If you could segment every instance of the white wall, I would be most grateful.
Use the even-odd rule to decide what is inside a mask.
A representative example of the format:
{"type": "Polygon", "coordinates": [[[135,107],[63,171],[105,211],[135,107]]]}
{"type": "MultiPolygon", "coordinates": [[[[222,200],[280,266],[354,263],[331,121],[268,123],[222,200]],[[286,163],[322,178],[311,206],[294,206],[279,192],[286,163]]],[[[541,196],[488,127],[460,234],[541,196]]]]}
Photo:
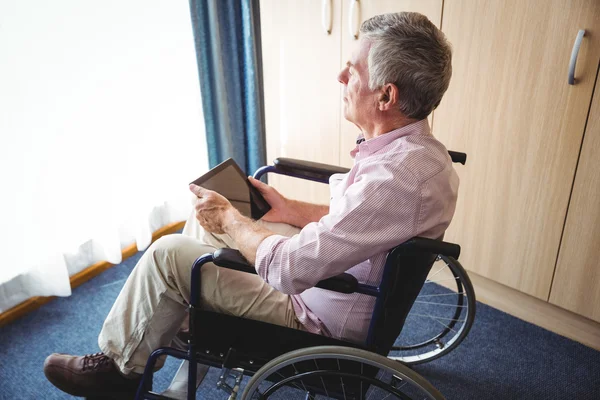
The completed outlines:
{"type": "MultiPolygon", "coordinates": [[[[97,1],[75,0],[0,0],[0,232],[0,252],[5,260],[0,267],[0,283],[16,274],[7,267],[6,253],[12,254],[16,260],[31,251],[31,244],[47,249],[79,246],[86,237],[106,234],[97,231],[106,217],[96,210],[111,209],[114,226],[121,225],[122,220],[145,218],[164,205],[165,196],[190,202],[186,184],[207,170],[206,153],[197,68],[188,2],[162,0],[109,0],[97,1]],[[51,214],[51,223],[39,224],[51,214]]],[[[153,227],[182,216],[163,214],[150,218],[153,227]]],[[[120,236],[123,243],[137,235],[132,232],[129,239],[120,236]]]]}

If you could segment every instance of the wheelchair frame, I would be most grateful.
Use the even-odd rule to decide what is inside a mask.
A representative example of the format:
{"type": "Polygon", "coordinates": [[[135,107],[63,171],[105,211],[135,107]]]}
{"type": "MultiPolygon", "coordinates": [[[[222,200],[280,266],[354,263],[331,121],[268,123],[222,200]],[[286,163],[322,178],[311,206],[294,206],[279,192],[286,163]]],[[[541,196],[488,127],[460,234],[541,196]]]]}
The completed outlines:
{"type": "MultiPolygon", "coordinates": [[[[187,389],[187,399],[195,399],[197,363],[224,368],[217,386],[235,396],[243,375],[252,375],[264,364],[290,351],[306,347],[329,345],[351,347],[370,351],[386,356],[400,332],[412,305],[419,292],[436,257],[440,254],[458,259],[461,246],[437,240],[415,237],[393,248],[387,255],[382,279],[378,287],[359,283],[354,276],[345,273],[320,281],[316,287],[343,293],[357,293],[375,297],[376,301],[365,344],[354,343],[267,323],[205,311],[200,308],[200,273],[203,265],[211,261],[217,266],[255,274],[255,270],[237,250],[222,249],[201,256],[194,262],[191,275],[192,283],[189,308],[190,332],[187,352],[166,346],[155,350],[149,358],[135,399],[169,399],[152,391],[152,375],[155,364],[160,356],[167,355],[189,361],[187,389]],[[415,273],[413,278],[401,283],[398,278],[400,267],[408,268],[415,273]],[[226,380],[234,370],[238,375],[232,388],[226,380]],[[219,326],[219,333],[212,332],[211,326],[219,326]],[[242,336],[237,335],[236,331],[244,331],[242,336]],[[196,324],[201,319],[202,325],[196,324]],[[209,347],[201,347],[201,343],[209,347]]],[[[332,174],[348,172],[345,168],[278,157],[273,165],[260,168],[253,176],[257,179],[269,172],[325,183],[332,174]]],[[[453,160],[464,164],[467,155],[461,153],[449,152],[453,160]]]]}

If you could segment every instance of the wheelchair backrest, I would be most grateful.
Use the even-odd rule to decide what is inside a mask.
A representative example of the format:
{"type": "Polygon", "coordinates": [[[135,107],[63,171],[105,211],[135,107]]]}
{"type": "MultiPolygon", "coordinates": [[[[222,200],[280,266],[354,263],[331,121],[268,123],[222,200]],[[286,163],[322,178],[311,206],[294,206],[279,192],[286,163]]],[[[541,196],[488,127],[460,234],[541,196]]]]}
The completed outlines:
{"type": "Polygon", "coordinates": [[[387,255],[381,288],[383,295],[375,310],[373,324],[369,336],[374,342],[367,344],[378,353],[384,355],[388,354],[395,341],[400,334],[406,319],[436,259],[437,255],[413,245],[410,240],[391,250],[387,255]]]}

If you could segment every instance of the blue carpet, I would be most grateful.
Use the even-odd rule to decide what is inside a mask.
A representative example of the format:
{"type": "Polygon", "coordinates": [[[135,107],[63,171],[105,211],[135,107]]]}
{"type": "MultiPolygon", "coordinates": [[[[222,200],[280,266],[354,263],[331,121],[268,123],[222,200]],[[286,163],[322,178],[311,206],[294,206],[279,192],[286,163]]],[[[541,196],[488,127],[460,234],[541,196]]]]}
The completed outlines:
{"type": "MultiPolygon", "coordinates": [[[[455,351],[437,360],[413,368],[442,392],[448,400],[517,399],[563,399],[600,400],[600,353],[577,343],[478,303],[477,316],[472,332],[455,351]]],[[[52,352],[62,352],[72,354],[84,354],[98,351],[97,338],[103,322],[128,275],[142,254],[138,254],[75,289],[71,297],[56,299],[12,324],[0,329],[0,399],[64,399],[73,398],[54,388],[44,377],[42,367],[45,357],[52,352]]],[[[213,368],[198,391],[198,398],[211,399],[226,399],[226,395],[214,388],[218,371],[213,368]]],[[[166,388],[179,363],[175,360],[168,360],[165,367],[155,375],[155,389],[166,388]]]]}

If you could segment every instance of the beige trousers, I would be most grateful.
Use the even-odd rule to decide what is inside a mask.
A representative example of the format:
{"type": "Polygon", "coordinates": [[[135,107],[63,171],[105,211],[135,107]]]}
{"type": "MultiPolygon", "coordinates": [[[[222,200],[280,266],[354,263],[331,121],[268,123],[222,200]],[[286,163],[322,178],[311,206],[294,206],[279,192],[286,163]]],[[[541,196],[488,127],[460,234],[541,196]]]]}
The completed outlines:
{"type": "MultiPolygon", "coordinates": [[[[98,339],[100,349],[114,360],[123,374],[142,373],[150,353],[159,347],[168,346],[186,320],[191,284],[191,266],[199,256],[223,247],[236,248],[235,242],[227,235],[214,235],[205,231],[198,223],[192,213],[186,224],[182,234],[164,236],[151,245],[145,252],[131,273],[105,321],[98,339]]],[[[276,290],[262,280],[259,276],[218,267],[211,263],[203,265],[201,272],[201,299],[203,308],[221,313],[244,317],[298,329],[302,328],[296,317],[290,297],[276,290]]],[[[279,234],[291,236],[300,231],[296,228],[285,224],[259,222],[267,228],[279,234]]],[[[165,360],[159,360],[158,367],[162,366],[165,360]]]]}

